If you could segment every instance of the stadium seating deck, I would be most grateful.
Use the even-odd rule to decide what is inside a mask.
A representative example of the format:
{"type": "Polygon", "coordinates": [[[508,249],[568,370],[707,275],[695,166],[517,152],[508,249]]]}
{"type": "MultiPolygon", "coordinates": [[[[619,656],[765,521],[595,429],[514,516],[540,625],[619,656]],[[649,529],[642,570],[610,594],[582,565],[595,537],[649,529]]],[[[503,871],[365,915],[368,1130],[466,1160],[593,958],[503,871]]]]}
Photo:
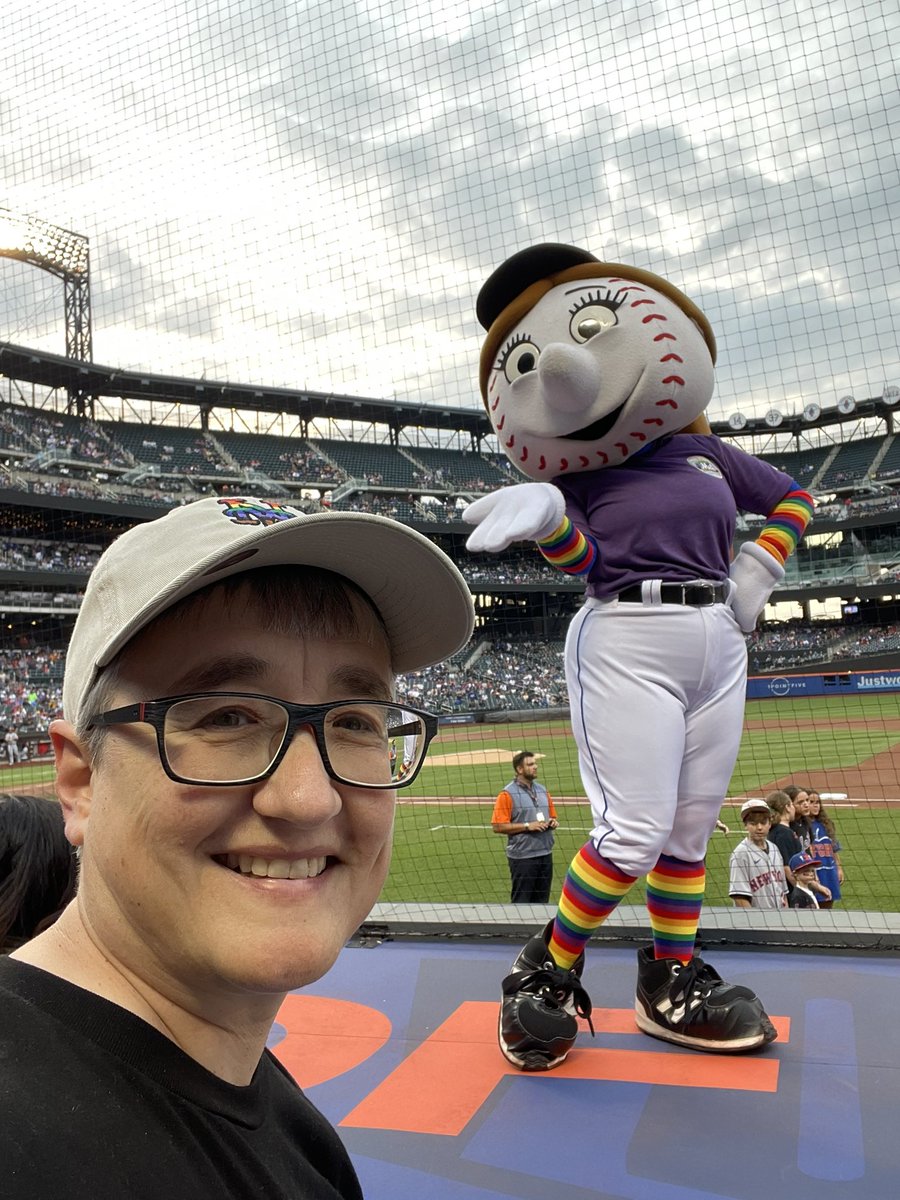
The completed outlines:
{"type": "Polygon", "coordinates": [[[421,447],[408,447],[407,452],[423,470],[424,476],[422,481],[424,486],[433,485],[436,490],[455,489],[478,491],[497,487],[508,481],[508,472],[501,471],[488,458],[473,452],[421,447]]]}
{"type": "Polygon", "coordinates": [[[402,453],[393,447],[382,444],[345,442],[332,439],[314,439],[309,443],[324,454],[328,461],[332,462],[352,478],[369,482],[375,486],[382,486],[415,489],[419,486],[416,481],[414,464],[402,453]]]}
{"type": "Polygon", "coordinates": [[[185,429],[173,426],[155,426],[122,422],[101,422],[100,427],[113,443],[121,447],[137,463],[159,466],[162,473],[186,472],[196,474],[222,474],[235,469],[222,456],[206,436],[197,429],[185,429]]]}
{"type": "Polygon", "coordinates": [[[227,453],[244,468],[255,468],[271,479],[314,483],[344,478],[343,473],[335,470],[305,439],[240,432],[227,432],[217,431],[214,436],[227,453]]]}
{"type": "Polygon", "coordinates": [[[866,479],[877,455],[884,445],[884,438],[871,438],[847,443],[841,446],[819,482],[819,487],[826,491],[844,486],[850,486],[866,479]]]}
{"type": "Polygon", "coordinates": [[[790,452],[763,452],[757,455],[780,470],[791,476],[801,485],[808,488],[813,485],[817,474],[832,451],[834,447],[819,447],[790,452]]]}
{"type": "Polygon", "coordinates": [[[876,479],[900,478],[900,439],[895,435],[891,435],[888,448],[875,473],[876,479]]]}

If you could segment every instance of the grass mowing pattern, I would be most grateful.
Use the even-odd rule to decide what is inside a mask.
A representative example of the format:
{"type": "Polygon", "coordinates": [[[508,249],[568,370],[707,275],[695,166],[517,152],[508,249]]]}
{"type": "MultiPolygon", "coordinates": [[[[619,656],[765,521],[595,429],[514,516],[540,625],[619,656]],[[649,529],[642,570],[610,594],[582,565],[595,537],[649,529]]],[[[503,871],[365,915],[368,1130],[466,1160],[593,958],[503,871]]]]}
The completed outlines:
{"type": "MultiPolygon", "coordinates": [[[[897,912],[900,904],[900,695],[886,693],[870,695],[748,701],[742,746],[721,816],[732,833],[715,833],[709,844],[706,903],[728,906],[728,855],[744,834],[739,815],[740,797],[760,796],[791,781],[816,787],[823,792],[847,792],[848,801],[825,802],[837,828],[846,882],[840,906],[846,909],[897,912]]],[[[491,832],[490,820],[495,794],[513,777],[509,761],[516,750],[527,748],[542,756],[539,777],[558,804],[561,823],[555,849],[554,895],[571,860],[590,832],[591,818],[578,773],[575,749],[566,721],[538,716],[523,723],[445,727],[434,745],[431,758],[413,787],[400,793],[395,832],[394,861],[383,896],[384,901],[443,903],[507,903],[509,890],[504,838],[491,832]],[[490,750],[505,754],[503,761],[459,762],[457,756],[492,757],[490,750]]],[[[644,886],[641,880],[629,896],[630,903],[642,903],[644,886]]]]}

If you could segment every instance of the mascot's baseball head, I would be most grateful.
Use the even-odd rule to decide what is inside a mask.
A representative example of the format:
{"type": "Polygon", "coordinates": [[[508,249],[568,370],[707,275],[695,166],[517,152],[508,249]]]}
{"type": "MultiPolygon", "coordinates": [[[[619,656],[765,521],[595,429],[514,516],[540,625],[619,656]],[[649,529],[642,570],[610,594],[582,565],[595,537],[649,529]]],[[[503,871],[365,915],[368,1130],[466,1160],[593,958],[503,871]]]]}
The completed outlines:
{"type": "Polygon", "coordinates": [[[679,431],[710,432],[703,413],[712,395],[715,340],[708,321],[694,303],[670,282],[639,268],[602,262],[586,251],[561,244],[540,244],[515,254],[494,271],[478,294],[476,312],[487,333],[480,360],[480,386],[492,425],[508,458],[528,477],[546,481],[558,475],[615,466],[659,437],[679,431]]]}

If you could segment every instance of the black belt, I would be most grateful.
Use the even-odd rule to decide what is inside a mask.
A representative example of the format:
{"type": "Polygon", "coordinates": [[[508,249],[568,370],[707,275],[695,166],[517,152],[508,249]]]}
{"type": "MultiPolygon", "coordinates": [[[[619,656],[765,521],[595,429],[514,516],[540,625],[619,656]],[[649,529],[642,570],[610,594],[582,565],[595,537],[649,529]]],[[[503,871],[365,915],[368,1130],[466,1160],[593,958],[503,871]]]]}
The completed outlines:
{"type": "MultiPolygon", "coordinates": [[[[726,583],[716,584],[693,584],[661,583],[659,601],[665,604],[672,604],[692,606],[706,606],[727,601],[730,586],[726,583]]],[[[618,601],[643,603],[642,584],[636,584],[618,593],[618,601]]]]}

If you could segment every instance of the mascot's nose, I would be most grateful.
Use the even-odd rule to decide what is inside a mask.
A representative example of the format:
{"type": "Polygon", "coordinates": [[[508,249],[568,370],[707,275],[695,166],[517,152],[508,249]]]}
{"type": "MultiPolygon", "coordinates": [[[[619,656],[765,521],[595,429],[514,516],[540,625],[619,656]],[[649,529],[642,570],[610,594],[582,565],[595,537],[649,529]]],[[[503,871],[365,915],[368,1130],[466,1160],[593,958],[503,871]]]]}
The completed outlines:
{"type": "Polygon", "coordinates": [[[545,402],[557,411],[574,414],[589,408],[596,403],[601,383],[601,368],[594,355],[581,346],[553,343],[543,348],[538,359],[537,369],[545,402]]]}

